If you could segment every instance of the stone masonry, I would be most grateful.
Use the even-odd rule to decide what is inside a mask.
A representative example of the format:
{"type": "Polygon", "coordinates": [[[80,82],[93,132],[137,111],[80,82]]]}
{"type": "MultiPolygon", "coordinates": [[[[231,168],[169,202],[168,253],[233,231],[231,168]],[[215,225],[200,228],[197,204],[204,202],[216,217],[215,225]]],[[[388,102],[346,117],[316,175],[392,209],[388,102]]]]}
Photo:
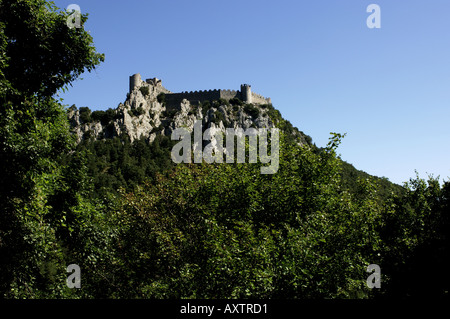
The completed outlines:
{"type": "Polygon", "coordinates": [[[180,105],[184,98],[189,101],[193,105],[201,103],[205,101],[212,101],[222,99],[229,101],[230,99],[237,98],[246,103],[259,104],[271,104],[271,99],[252,92],[251,85],[245,84],[242,85],[239,91],[231,90],[216,89],[214,90],[205,90],[176,93],[173,93],[166,89],[162,85],[162,81],[156,78],[150,79],[143,81],[140,74],[135,74],[130,77],[130,93],[137,87],[147,86],[154,90],[156,89],[165,94],[166,101],[169,108],[173,105],[180,105]]]}

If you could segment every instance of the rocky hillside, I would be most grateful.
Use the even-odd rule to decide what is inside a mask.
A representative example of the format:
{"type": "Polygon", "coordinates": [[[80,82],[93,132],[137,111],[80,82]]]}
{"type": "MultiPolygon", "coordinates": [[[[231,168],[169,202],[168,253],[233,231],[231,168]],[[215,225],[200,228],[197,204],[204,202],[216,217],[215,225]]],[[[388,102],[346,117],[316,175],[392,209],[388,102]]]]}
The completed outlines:
{"type": "Polygon", "coordinates": [[[203,128],[215,128],[225,132],[225,128],[241,128],[245,130],[251,127],[258,128],[268,128],[279,127],[301,144],[311,143],[311,138],[296,129],[287,121],[282,118],[280,113],[271,104],[263,105],[256,105],[244,103],[238,99],[198,102],[185,99],[176,105],[168,105],[165,100],[165,94],[167,90],[160,85],[155,84],[143,83],[143,86],[137,86],[128,94],[125,102],[120,104],[116,109],[110,109],[106,111],[96,111],[92,112],[86,107],[77,108],[73,105],[67,112],[78,143],[84,139],[92,139],[96,140],[118,136],[125,134],[129,137],[131,142],[144,137],[148,142],[153,142],[157,135],[170,136],[174,129],[181,126],[192,130],[195,120],[202,120],[203,128]]]}
{"type": "MultiPolygon", "coordinates": [[[[202,120],[203,129],[214,128],[225,132],[225,128],[241,128],[245,130],[249,128],[280,128],[291,142],[303,145],[307,144],[312,146],[314,151],[320,152],[310,137],[297,129],[288,121],[282,118],[281,113],[270,104],[247,104],[238,99],[197,102],[184,99],[179,102],[166,101],[165,96],[169,92],[155,80],[132,88],[124,103],[120,103],[117,108],[104,111],[92,111],[86,107],[77,108],[73,106],[69,108],[68,115],[72,126],[72,130],[76,136],[79,150],[88,149],[91,155],[88,160],[89,174],[94,177],[96,188],[117,189],[122,186],[131,190],[133,185],[138,185],[148,176],[154,176],[156,172],[163,172],[171,167],[170,153],[171,145],[168,141],[174,129],[180,127],[192,129],[196,120],[202,120]]],[[[404,191],[401,187],[393,184],[383,178],[377,178],[358,170],[350,164],[342,161],[343,167],[342,174],[344,187],[353,192],[357,191],[357,179],[375,178],[382,186],[381,194],[385,197],[392,192],[397,193],[404,191]]]]}

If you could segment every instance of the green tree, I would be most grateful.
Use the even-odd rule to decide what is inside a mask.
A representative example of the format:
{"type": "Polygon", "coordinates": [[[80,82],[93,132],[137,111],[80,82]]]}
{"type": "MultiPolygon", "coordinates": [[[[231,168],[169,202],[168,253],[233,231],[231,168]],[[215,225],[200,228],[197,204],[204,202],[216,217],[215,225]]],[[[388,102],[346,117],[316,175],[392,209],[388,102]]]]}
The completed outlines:
{"type": "Polygon", "coordinates": [[[405,184],[406,192],[391,198],[386,204],[386,208],[382,216],[382,227],[378,230],[384,243],[383,247],[381,264],[385,275],[385,288],[380,295],[384,298],[417,298],[424,299],[428,298],[437,299],[449,298],[450,278],[447,267],[447,260],[450,253],[450,243],[449,239],[450,229],[450,191],[450,183],[448,182],[441,186],[438,179],[431,176],[426,180],[422,179],[418,175],[405,184]]]}
{"type": "MultiPolygon", "coordinates": [[[[69,29],[66,22],[69,13],[57,9],[52,3],[41,0],[0,0],[0,154],[2,182],[0,186],[0,256],[2,272],[0,283],[0,294],[8,296],[40,297],[44,292],[56,295],[63,293],[62,285],[51,285],[65,273],[62,264],[63,255],[58,243],[55,229],[47,217],[52,210],[48,200],[64,183],[62,167],[58,163],[58,158],[73,147],[73,140],[69,133],[66,111],[54,95],[60,89],[65,88],[83,72],[92,70],[104,59],[103,55],[97,53],[92,43],[92,37],[82,28],[69,29]]],[[[82,15],[82,22],[86,22],[87,16],[82,15]]]]}
{"type": "Polygon", "coordinates": [[[126,267],[122,272],[134,270],[124,281],[135,296],[189,298],[242,298],[253,297],[272,298],[334,298],[367,297],[371,294],[365,286],[367,265],[378,260],[380,240],[376,231],[381,209],[374,196],[375,185],[361,180],[358,197],[340,189],[340,162],[334,152],[342,136],[336,133],[322,153],[316,153],[308,146],[302,147],[286,142],[283,138],[279,171],[273,175],[261,175],[259,164],[178,165],[172,173],[122,196],[122,208],[118,210],[116,224],[127,225],[119,230],[120,254],[126,267]]]}

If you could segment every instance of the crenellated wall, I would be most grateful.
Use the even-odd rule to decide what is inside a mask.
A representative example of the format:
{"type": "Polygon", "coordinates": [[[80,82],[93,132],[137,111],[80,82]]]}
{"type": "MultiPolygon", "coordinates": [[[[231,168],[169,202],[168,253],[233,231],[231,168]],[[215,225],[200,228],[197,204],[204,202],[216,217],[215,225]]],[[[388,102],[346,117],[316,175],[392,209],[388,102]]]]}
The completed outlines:
{"type": "Polygon", "coordinates": [[[186,92],[166,94],[166,102],[168,107],[176,106],[180,104],[183,99],[186,99],[190,101],[194,101],[203,102],[207,100],[209,101],[218,100],[220,97],[220,90],[204,90],[206,91],[200,90],[202,91],[186,92]]]}
{"type": "Polygon", "coordinates": [[[261,95],[257,94],[252,92],[252,103],[259,104],[271,104],[271,100],[270,98],[266,98],[261,95]]]}
{"type": "Polygon", "coordinates": [[[229,99],[237,98],[241,99],[241,95],[240,91],[230,90],[220,90],[220,98],[222,98],[226,100],[231,100],[229,99]]]}
{"type": "Polygon", "coordinates": [[[148,85],[155,88],[158,92],[162,92],[166,93],[166,101],[168,108],[175,107],[180,104],[183,99],[196,102],[213,101],[221,98],[227,100],[238,98],[244,102],[258,104],[264,104],[271,103],[271,99],[255,93],[251,92],[251,86],[247,84],[243,84],[240,91],[232,90],[220,90],[216,89],[212,90],[205,90],[175,93],[173,93],[166,89],[162,85],[162,81],[156,78],[148,79],[144,82],[142,80],[140,74],[136,74],[130,77],[130,92],[132,92],[135,87],[139,87],[144,85],[148,85]]]}

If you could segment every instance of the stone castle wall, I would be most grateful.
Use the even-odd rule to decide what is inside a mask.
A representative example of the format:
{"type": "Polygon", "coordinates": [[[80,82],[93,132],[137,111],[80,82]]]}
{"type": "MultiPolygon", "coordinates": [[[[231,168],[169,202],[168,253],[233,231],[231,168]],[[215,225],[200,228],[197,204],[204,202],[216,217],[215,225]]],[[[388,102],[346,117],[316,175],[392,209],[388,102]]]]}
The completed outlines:
{"type": "Polygon", "coordinates": [[[271,104],[271,100],[270,98],[266,98],[261,95],[257,94],[253,92],[252,93],[252,103],[259,104],[271,104]]]}
{"type": "Polygon", "coordinates": [[[179,106],[182,100],[186,99],[192,102],[201,102],[217,100],[221,98],[227,100],[227,101],[234,98],[238,98],[244,102],[259,104],[266,104],[271,103],[270,98],[266,98],[258,94],[251,92],[251,85],[241,85],[241,91],[229,90],[205,90],[176,93],[173,93],[163,87],[161,80],[156,78],[152,79],[147,79],[144,83],[141,79],[140,74],[136,74],[130,77],[130,93],[135,87],[139,87],[143,85],[148,85],[155,88],[159,92],[164,92],[166,95],[166,102],[169,109],[175,107],[179,106]]]}
{"type": "MultiPolygon", "coordinates": [[[[245,102],[246,98],[242,95],[240,91],[232,90],[212,90],[204,91],[200,91],[190,92],[172,93],[166,94],[166,101],[170,103],[176,103],[180,102],[184,99],[191,101],[196,101],[200,102],[217,100],[220,98],[224,99],[228,101],[234,98],[238,98],[245,102]]],[[[252,97],[251,99],[251,103],[260,104],[270,104],[271,102],[270,98],[266,98],[261,95],[251,92],[252,97]]]]}
{"type": "Polygon", "coordinates": [[[220,99],[220,91],[218,90],[212,90],[206,91],[200,90],[202,91],[186,92],[176,93],[166,94],[166,102],[176,102],[181,101],[184,99],[186,99],[190,101],[196,101],[203,102],[207,100],[211,101],[220,99]]]}
{"type": "Polygon", "coordinates": [[[220,90],[220,98],[222,98],[228,101],[229,100],[234,98],[238,98],[242,100],[242,97],[240,91],[230,90],[220,90]]]}

